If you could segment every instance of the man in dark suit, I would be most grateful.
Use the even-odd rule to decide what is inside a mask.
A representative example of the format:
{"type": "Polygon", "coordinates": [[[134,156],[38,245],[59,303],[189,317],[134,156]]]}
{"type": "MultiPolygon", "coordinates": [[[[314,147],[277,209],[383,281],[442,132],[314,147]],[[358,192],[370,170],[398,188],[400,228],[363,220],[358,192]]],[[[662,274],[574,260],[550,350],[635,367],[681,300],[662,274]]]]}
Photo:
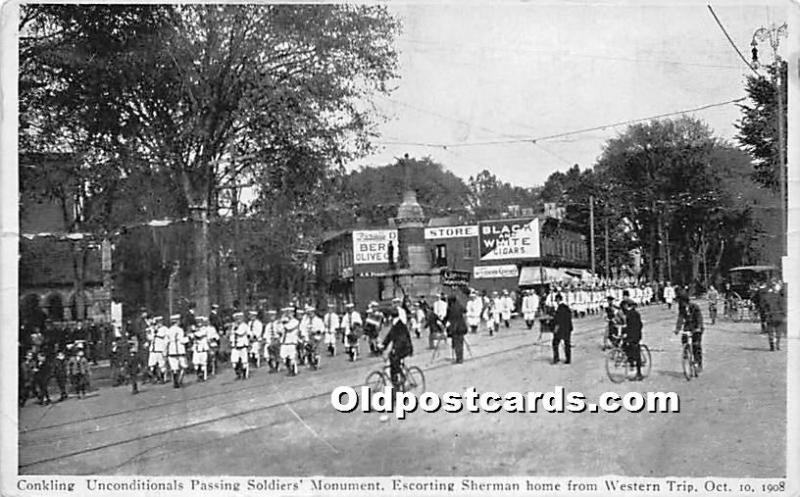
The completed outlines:
{"type": "Polygon", "coordinates": [[[401,374],[401,363],[404,358],[413,354],[413,346],[408,328],[399,318],[399,314],[396,308],[391,308],[388,313],[391,320],[391,327],[383,341],[382,348],[385,350],[390,343],[392,345],[389,355],[391,380],[396,389],[398,387],[400,372],[401,374]]]}
{"type": "Polygon", "coordinates": [[[634,301],[630,299],[626,299],[622,301],[621,306],[625,316],[625,322],[624,335],[625,333],[624,345],[627,355],[634,363],[637,373],[633,381],[640,381],[644,378],[641,372],[641,365],[640,343],[642,336],[642,329],[643,327],[640,315],[636,309],[636,305],[634,301]]]}
{"type": "Polygon", "coordinates": [[[466,311],[463,305],[458,301],[454,295],[450,295],[448,299],[447,314],[445,319],[448,336],[452,337],[452,346],[454,350],[457,364],[463,363],[464,336],[467,332],[467,328],[464,316],[466,311]]]}
{"type": "Polygon", "coordinates": [[[562,340],[564,344],[565,360],[565,364],[571,364],[571,332],[573,331],[572,316],[572,312],[568,305],[564,303],[562,295],[559,293],[555,298],[557,306],[554,318],[554,335],[552,343],[553,353],[553,364],[559,363],[559,345],[562,340]]]}

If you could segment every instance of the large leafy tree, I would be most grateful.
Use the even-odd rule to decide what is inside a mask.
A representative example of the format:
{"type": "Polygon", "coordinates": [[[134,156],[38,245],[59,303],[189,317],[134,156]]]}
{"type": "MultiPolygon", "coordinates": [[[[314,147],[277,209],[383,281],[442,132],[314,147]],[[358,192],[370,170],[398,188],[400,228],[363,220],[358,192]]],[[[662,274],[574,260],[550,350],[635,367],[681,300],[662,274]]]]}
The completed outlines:
{"type": "Polygon", "coordinates": [[[787,63],[783,60],[780,65],[780,75],[777,62],[767,67],[769,77],[759,76],[747,76],[746,91],[751,103],[739,105],[743,115],[736,124],[738,131],[737,139],[744,150],[750,154],[753,160],[753,178],[761,185],[777,192],[779,188],[779,160],[778,117],[780,112],[783,133],[784,157],[786,152],[787,132],[787,105],[788,97],[786,84],[781,84],[783,108],[779,110],[776,80],[784,83],[787,77],[787,63]]]}
{"type": "Polygon", "coordinates": [[[242,182],[251,184],[263,199],[284,198],[282,213],[300,209],[305,197],[333,168],[368,150],[373,121],[367,101],[373,92],[388,92],[386,83],[394,77],[396,57],[392,42],[399,26],[383,7],[336,5],[153,5],[131,6],[93,5],[39,5],[23,7],[21,55],[21,143],[32,149],[55,145],[95,160],[83,162],[93,171],[114,169],[113,177],[126,177],[129,170],[147,169],[167,173],[194,222],[191,285],[201,312],[208,310],[209,225],[220,212],[218,203],[224,192],[242,182]]]}
{"type": "MultiPolygon", "coordinates": [[[[647,264],[648,278],[666,278],[665,264],[671,259],[674,276],[686,283],[701,281],[700,264],[706,261],[705,268],[709,267],[707,254],[712,243],[724,235],[730,242],[731,232],[724,233],[727,223],[736,220],[742,228],[748,221],[745,205],[739,203],[723,180],[741,171],[730,164],[742,158],[715,137],[704,123],[688,116],[675,120],[654,121],[631,126],[617,138],[608,141],[594,170],[604,178],[608,201],[630,227],[633,239],[642,250],[647,264]]],[[[725,248],[716,247],[718,253],[725,248]]]]}

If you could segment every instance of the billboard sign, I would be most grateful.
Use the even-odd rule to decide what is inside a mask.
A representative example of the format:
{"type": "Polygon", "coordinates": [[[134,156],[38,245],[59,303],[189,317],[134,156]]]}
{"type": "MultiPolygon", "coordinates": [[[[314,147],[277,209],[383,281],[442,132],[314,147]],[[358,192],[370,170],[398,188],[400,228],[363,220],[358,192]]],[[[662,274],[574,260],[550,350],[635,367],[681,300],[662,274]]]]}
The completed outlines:
{"type": "Polygon", "coordinates": [[[428,240],[458,238],[474,237],[478,236],[478,225],[467,225],[465,226],[458,226],[440,227],[426,228],[424,234],[425,239],[428,240]]]}
{"type": "Polygon", "coordinates": [[[518,277],[519,273],[518,267],[513,264],[504,264],[506,265],[476,266],[473,269],[474,278],[477,279],[506,278],[514,278],[518,277]]]}
{"type": "Polygon", "coordinates": [[[540,230],[538,218],[496,220],[479,222],[479,242],[482,261],[528,259],[540,258],[540,230]]]}
{"type": "Polygon", "coordinates": [[[363,230],[359,231],[353,231],[352,235],[353,239],[354,264],[368,264],[383,263],[385,264],[389,262],[388,251],[389,243],[392,242],[394,253],[394,259],[397,260],[398,246],[398,235],[397,230],[363,230]]]}
{"type": "Polygon", "coordinates": [[[464,286],[468,286],[470,279],[471,275],[468,271],[446,270],[441,273],[441,281],[442,285],[450,287],[464,286]]]}

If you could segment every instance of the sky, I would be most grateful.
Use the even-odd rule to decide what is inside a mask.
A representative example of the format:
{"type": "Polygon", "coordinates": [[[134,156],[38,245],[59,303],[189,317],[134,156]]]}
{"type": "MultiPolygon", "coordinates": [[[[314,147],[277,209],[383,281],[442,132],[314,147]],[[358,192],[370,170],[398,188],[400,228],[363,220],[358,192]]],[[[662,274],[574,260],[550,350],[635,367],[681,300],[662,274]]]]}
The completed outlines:
{"type": "MultiPolygon", "coordinates": [[[[626,126],[612,126],[599,130],[550,139],[544,137],[706,106],[745,97],[745,77],[752,73],[733,48],[703,2],[612,3],[472,2],[444,3],[390,4],[389,10],[401,20],[403,29],[396,41],[399,57],[399,77],[395,82],[396,89],[389,97],[375,96],[374,104],[386,120],[378,126],[377,152],[351,164],[350,168],[390,164],[407,153],[412,157],[428,156],[465,180],[486,168],[504,181],[521,186],[541,186],[550,174],[577,164],[582,168],[591,167],[600,155],[604,143],[624,131],[626,126]]],[[[754,2],[711,3],[728,34],[749,61],[754,30],[787,21],[788,2],[754,2]]],[[[733,141],[740,112],[734,103],[686,113],[706,122],[719,137],[733,141]]],[[[767,42],[759,44],[759,58],[766,63],[772,60],[772,50],[767,42]]]]}

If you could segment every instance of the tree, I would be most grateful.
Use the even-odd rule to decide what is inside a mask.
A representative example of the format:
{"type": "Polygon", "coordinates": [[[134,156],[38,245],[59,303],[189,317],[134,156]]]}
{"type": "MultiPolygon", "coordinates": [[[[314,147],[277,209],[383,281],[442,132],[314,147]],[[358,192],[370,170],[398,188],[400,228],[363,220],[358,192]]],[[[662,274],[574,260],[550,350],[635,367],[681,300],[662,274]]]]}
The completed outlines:
{"type": "MultiPolygon", "coordinates": [[[[713,136],[710,129],[703,123],[688,116],[675,120],[664,120],[630,126],[621,136],[608,141],[594,170],[603,177],[610,203],[630,225],[634,239],[641,248],[648,264],[648,278],[655,279],[657,268],[659,279],[665,279],[664,265],[672,254],[682,281],[688,283],[700,281],[699,266],[707,250],[709,241],[721,234],[718,214],[730,197],[722,182],[720,173],[726,160],[721,150],[729,148],[713,136]]],[[[726,211],[729,216],[734,211],[726,211]]]]}
{"type": "MultiPolygon", "coordinates": [[[[21,132],[32,147],[41,146],[42,138],[68,126],[72,132],[60,140],[73,147],[82,142],[105,160],[99,165],[150,169],[167,172],[195,224],[193,237],[192,283],[200,313],[208,310],[208,285],[209,223],[220,214],[216,204],[222,190],[243,181],[253,183],[254,189],[300,201],[328,170],[368,151],[374,122],[365,103],[374,92],[388,92],[386,83],[394,77],[396,56],[392,43],[399,26],[383,7],[342,5],[147,5],[135,6],[41,5],[23,7],[24,43],[21,49],[21,102],[21,132]],[[48,118],[51,107],[56,118],[48,118]]],[[[293,200],[284,206],[290,210],[297,206],[293,200]]]]}
{"type": "Polygon", "coordinates": [[[343,228],[351,225],[359,219],[373,226],[384,226],[388,219],[395,216],[405,190],[409,188],[416,191],[418,200],[427,217],[448,216],[466,216],[469,190],[462,180],[428,157],[420,158],[399,158],[395,163],[379,167],[368,167],[355,171],[344,177],[336,201],[341,213],[338,219],[345,221],[338,227],[343,228]]]}
{"type": "MultiPolygon", "coordinates": [[[[779,186],[778,175],[779,165],[778,134],[778,101],[775,80],[785,82],[787,77],[787,62],[781,61],[780,76],[776,78],[778,69],[775,63],[767,67],[770,77],[769,79],[763,76],[747,76],[746,91],[752,103],[739,105],[743,115],[735,125],[739,131],[736,137],[743,149],[751,155],[753,167],[753,177],[758,184],[777,192],[779,186]]],[[[780,112],[783,120],[783,128],[784,158],[787,139],[787,104],[788,100],[787,85],[781,83],[782,100],[784,107],[780,112]]]]}
{"type": "Polygon", "coordinates": [[[468,184],[470,192],[469,201],[470,208],[477,219],[486,219],[503,215],[508,213],[508,207],[514,205],[538,209],[541,205],[539,188],[524,188],[503,182],[486,169],[474,177],[469,177],[468,184]]]}

